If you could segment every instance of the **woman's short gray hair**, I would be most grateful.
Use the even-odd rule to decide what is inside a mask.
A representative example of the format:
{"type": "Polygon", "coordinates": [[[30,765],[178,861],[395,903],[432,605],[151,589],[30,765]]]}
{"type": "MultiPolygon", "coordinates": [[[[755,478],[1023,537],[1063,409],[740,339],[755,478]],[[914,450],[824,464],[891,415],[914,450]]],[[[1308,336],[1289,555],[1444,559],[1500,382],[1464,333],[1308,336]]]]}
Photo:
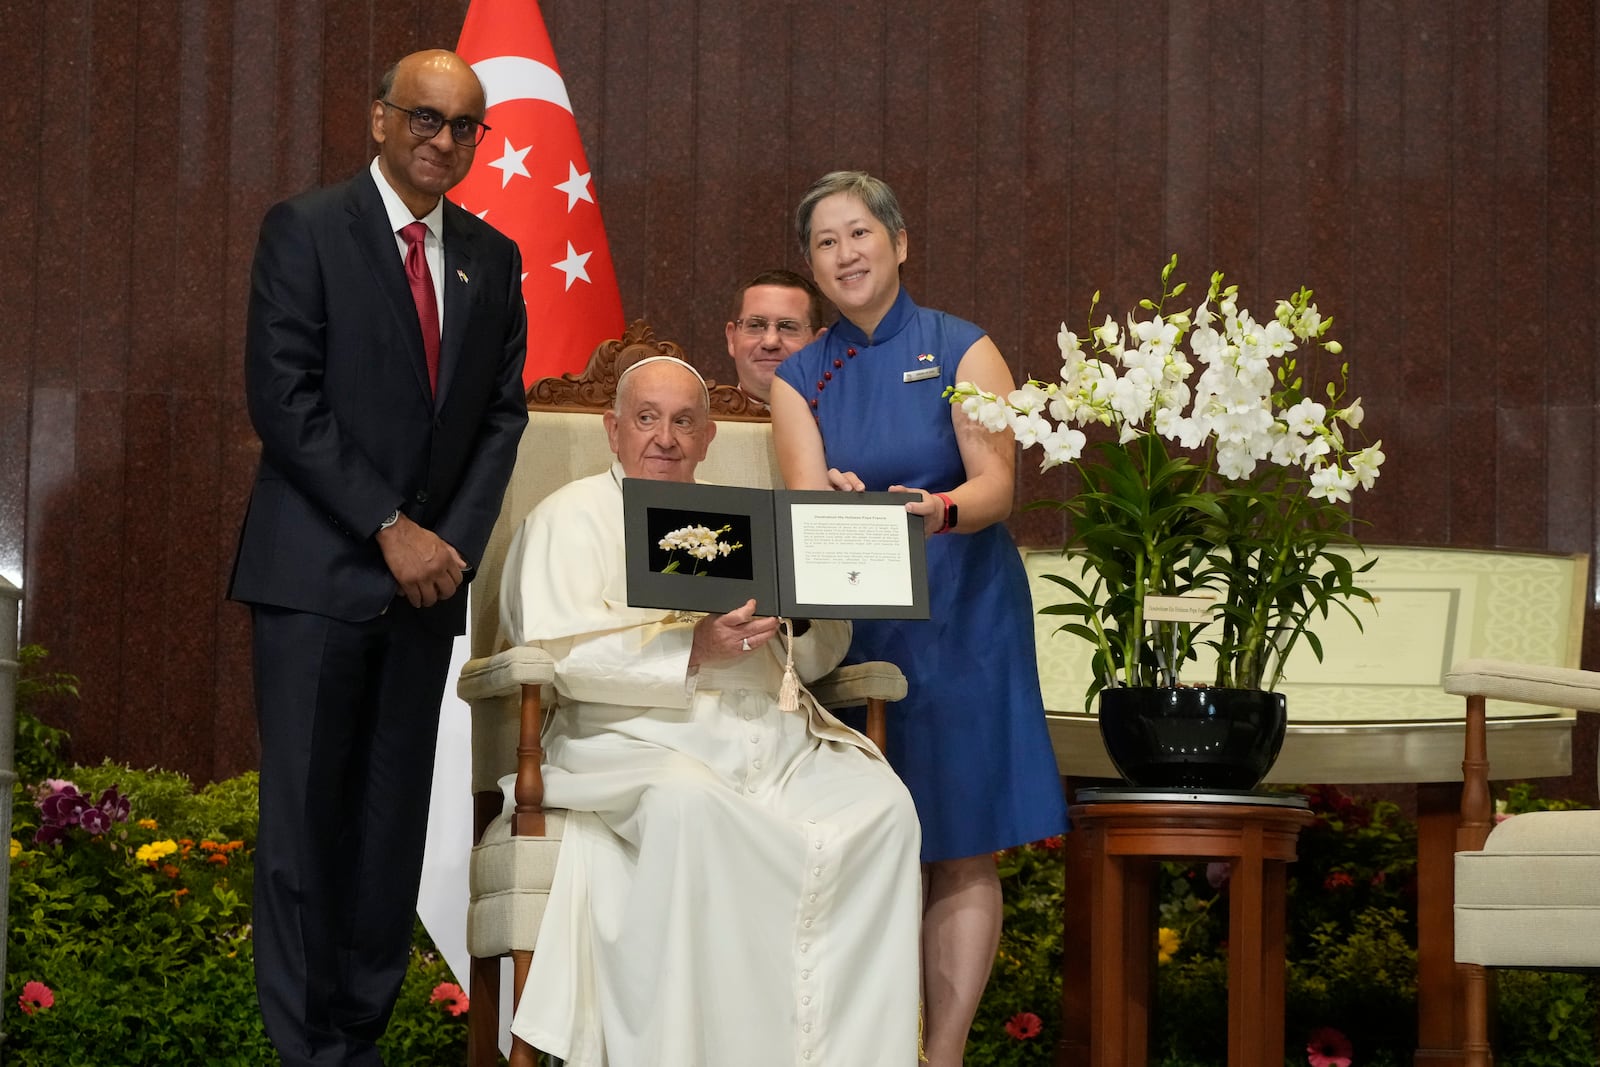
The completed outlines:
{"type": "Polygon", "coordinates": [[[898,247],[899,233],[905,229],[904,216],[894,192],[884,181],[863,171],[833,171],[818,179],[803,196],[796,210],[795,221],[802,252],[807,262],[811,262],[811,218],[817,204],[827,197],[842,193],[847,193],[858,197],[876,219],[886,227],[892,244],[898,247]]]}

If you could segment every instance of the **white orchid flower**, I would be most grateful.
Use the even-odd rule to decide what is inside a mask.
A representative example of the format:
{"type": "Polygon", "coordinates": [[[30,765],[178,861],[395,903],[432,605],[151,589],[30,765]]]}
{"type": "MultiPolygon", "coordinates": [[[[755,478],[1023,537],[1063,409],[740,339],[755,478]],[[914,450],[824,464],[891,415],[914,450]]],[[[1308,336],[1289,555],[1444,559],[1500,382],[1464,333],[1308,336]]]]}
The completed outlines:
{"type": "Polygon", "coordinates": [[[1378,469],[1386,457],[1380,448],[1381,440],[1372,445],[1353,454],[1349,458],[1352,473],[1362,489],[1371,489],[1378,474],[1378,469]]]}
{"type": "Polygon", "coordinates": [[[1289,432],[1302,437],[1308,437],[1319,432],[1323,427],[1323,421],[1326,415],[1326,406],[1306,397],[1283,413],[1283,418],[1289,432]]]}
{"type": "Polygon", "coordinates": [[[1313,487],[1308,494],[1313,498],[1320,498],[1335,502],[1350,502],[1350,490],[1355,487],[1356,479],[1354,475],[1331,464],[1313,470],[1309,476],[1313,487]]]}
{"type": "Polygon", "coordinates": [[[1107,315],[1104,323],[1094,331],[1096,337],[1102,347],[1107,351],[1113,354],[1120,354],[1122,346],[1120,329],[1112,317],[1107,315]]]}

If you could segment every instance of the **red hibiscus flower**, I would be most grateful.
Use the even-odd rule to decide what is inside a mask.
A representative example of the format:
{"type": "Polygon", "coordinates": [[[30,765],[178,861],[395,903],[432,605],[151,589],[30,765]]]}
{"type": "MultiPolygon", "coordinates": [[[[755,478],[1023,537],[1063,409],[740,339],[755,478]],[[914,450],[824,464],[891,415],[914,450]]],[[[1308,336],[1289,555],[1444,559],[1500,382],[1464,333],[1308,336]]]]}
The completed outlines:
{"type": "Polygon", "coordinates": [[[1019,1040],[1027,1040],[1038,1036],[1042,1030],[1042,1021],[1039,1016],[1031,1012],[1023,1012],[1015,1015],[1005,1023],[1005,1029],[1012,1038],[1019,1040]]]}
{"type": "Polygon", "coordinates": [[[1309,1067],[1350,1067],[1353,1051],[1350,1041],[1342,1032],[1330,1027],[1322,1027],[1309,1034],[1307,1048],[1309,1067]]]}
{"type": "Polygon", "coordinates": [[[469,998],[458,985],[448,982],[442,982],[434,988],[430,997],[430,1002],[439,1004],[453,1016],[459,1016],[469,1011],[469,998]]]}
{"type": "Polygon", "coordinates": [[[21,1009],[27,1014],[32,1014],[37,1010],[47,1009],[53,1006],[55,1002],[53,991],[43,983],[38,981],[28,981],[24,986],[19,1001],[21,1009]]]}

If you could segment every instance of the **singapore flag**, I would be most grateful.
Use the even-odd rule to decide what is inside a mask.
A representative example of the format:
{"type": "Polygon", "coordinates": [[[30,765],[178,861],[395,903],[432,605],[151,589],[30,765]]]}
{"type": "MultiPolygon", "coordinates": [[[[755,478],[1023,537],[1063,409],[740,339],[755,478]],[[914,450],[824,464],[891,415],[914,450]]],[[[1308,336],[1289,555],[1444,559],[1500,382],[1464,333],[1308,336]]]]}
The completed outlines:
{"type": "MultiPolygon", "coordinates": [[[[524,382],[582,369],[601,341],[621,336],[624,325],[618,289],[590,172],[568,96],[536,0],[471,0],[457,50],[475,69],[486,91],[488,132],[477,150],[473,168],[450,198],[515,240],[521,249],[528,328],[524,382]]],[[[469,985],[466,931],[469,862],[473,817],[470,776],[470,712],[451,689],[441,708],[419,915],[461,985],[469,985]]],[[[502,968],[499,1047],[509,1053],[510,965],[502,968]]],[[[467,638],[457,638],[450,677],[457,677],[469,655],[467,638]]]]}
{"type": "Polygon", "coordinates": [[[591,174],[568,95],[536,0],[473,0],[466,16],[457,50],[473,67],[486,91],[488,132],[478,148],[472,169],[450,198],[515,240],[522,253],[529,336],[523,382],[584,368],[598,343],[621,335],[624,325],[621,302],[591,174]]]}

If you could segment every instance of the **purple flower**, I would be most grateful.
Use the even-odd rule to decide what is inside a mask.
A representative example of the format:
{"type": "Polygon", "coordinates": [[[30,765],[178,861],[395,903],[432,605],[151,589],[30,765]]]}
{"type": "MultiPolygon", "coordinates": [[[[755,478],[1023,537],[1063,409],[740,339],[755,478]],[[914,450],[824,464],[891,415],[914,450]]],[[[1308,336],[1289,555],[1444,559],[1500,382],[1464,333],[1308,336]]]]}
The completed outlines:
{"type": "Polygon", "coordinates": [[[64,827],[78,824],[82,813],[90,807],[88,800],[78,792],[74,786],[67,784],[61,789],[43,798],[38,805],[45,821],[64,827]]]}
{"type": "Polygon", "coordinates": [[[1229,880],[1231,876],[1231,863],[1225,862],[1212,862],[1207,864],[1206,871],[1207,882],[1214,889],[1221,889],[1229,880]]]}
{"type": "Polygon", "coordinates": [[[114,784],[103,792],[97,806],[112,822],[127,822],[131,809],[129,798],[120,794],[117,788],[114,784]]]}
{"type": "Polygon", "coordinates": [[[111,828],[112,821],[109,815],[101,808],[87,808],[80,815],[78,825],[85,831],[93,836],[99,836],[111,828]]]}
{"type": "Polygon", "coordinates": [[[59,844],[64,840],[66,827],[48,822],[42,824],[36,831],[34,842],[39,845],[46,845],[59,844]]]}

